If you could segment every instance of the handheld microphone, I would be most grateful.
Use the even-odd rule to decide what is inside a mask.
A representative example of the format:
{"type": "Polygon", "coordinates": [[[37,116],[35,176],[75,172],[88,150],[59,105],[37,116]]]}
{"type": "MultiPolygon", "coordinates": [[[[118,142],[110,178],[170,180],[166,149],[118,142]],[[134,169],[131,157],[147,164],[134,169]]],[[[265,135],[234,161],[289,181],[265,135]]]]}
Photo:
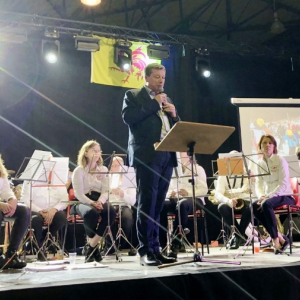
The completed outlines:
{"type": "MultiPolygon", "coordinates": [[[[160,94],[164,93],[164,88],[160,86],[158,89],[158,94],[160,94]]],[[[162,103],[161,105],[162,107],[162,111],[163,109],[164,103],[162,103]]]]}
{"type": "Polygon", "coordinates": [[[160,94],[164,93],[164,88],[163,87],[159,87],[158,90],[158,94],[160,94]]]}

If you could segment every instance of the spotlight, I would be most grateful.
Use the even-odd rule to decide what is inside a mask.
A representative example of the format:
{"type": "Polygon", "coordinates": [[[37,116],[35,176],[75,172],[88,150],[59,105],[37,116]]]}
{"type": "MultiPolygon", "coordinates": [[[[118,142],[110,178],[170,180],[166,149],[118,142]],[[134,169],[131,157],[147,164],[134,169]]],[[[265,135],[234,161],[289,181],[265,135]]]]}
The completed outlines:
{"type": "Polygon", "coordinates": [[[132,45],[132,43],[127,41],[117,41],[115,45],[114,46],[114,62],[117,66],[123,70],[127,71],[130,70],[132,62],[132,51],[130,48],[132,45]]]}
{"type": "Polygon", "coordinates": [[[57,40],[54,41],[50,40],[42,40],[42,55],[45,60],[50,63],[56,63],[60,54],[60,42],[57,40]]]}
{"type": "Polygon", "coordinates": [[[92,36],[76,36],[75,39],[75,48],[80,51],[87,51],[92,52],[99,51],[100,49],[100,39],[91,37],[92,36]]]}
{"type": "Polygon", "coordinates": [[[161,46],[153,45],[149,45],[147,49],[147,53],[149,58],[154,59],[159,59],[161,60],[168,59],[170,55],[170,51],[168,46],[161,46]]]}
{"type": "Polygon", "coordinates": [[[81,0],[81,4],[82,3],[86,5],[93,6],[97,5],[101,3],[101,0],[81,0]]]}
{"type": "Polygon", "coordinates": [[[196,63],[195,68],[199,75],[205,77],[205,78],[209,78],[211,75],[210,67],[210,63],[209,59],[200,56],[196,56],[196,63]]]}

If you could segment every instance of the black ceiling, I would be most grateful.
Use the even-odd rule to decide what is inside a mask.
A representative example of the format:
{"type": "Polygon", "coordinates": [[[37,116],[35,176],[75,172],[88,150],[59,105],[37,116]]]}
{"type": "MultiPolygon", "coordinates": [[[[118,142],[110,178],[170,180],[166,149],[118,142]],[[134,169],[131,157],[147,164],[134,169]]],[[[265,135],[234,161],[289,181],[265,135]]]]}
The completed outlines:
{"type": "Polygon", "coordinates": [[[19,27],[32,31],[41,30],[48,26],[54,26],[64,33],[75,34],[95,33],[134,39],[141,39],[150,41],[159,40],[167,44],[175,43],[190,44],[206,47],[212,51],[263,53],[268,52],[298,56],[300,52],[300,0],[294,0],[160,0],[104,0],[96,7],[87,7],[78,0],[0,0],[0,28],[19,27]],[[274,7],[279,19],[283,24],[286,30],[279,34],[272,34],[270,29],[274,19],[274,7]]]}

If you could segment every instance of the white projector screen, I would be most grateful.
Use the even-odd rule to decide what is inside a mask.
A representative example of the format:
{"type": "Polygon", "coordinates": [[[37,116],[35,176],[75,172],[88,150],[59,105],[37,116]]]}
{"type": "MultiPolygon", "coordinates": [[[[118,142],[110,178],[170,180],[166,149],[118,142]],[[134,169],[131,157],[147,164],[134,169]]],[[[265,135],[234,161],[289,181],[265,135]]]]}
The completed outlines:
{"type": "Polygon", "coordinates": [[[300,147],[300,99],[256,99],[234,98],[230,101],[240,107],[239,108],[239,113],[240,133],[242,149],[245,155],[248,155],[257,153],[257,144],[262,134],[271,134],[277,140],[278,154],[283,156],[294,155],[298,146],[300,147]]]}

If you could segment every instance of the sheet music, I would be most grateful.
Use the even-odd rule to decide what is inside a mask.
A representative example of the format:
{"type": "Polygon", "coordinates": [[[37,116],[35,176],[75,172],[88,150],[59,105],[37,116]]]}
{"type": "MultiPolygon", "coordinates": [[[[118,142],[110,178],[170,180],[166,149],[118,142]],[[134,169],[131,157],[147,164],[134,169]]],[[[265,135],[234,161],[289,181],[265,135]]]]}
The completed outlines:
{"type": "Polygon", "coordinates": [[[124,171],[125,170],[127,171],[123,174],[121,174],[122,178],[122,180],[121,187],[132,188],[137,188],[136,179],[136,177],[135,172],[133,167],[123,166],[122,166],[124,171]]]}
{"type": "Polygon", "coordinates": [[[290,177],[300,177],[300,169],[299,162],[297,156],[298,155],[289,155],[291,156],[286,156],[284,157],[286,160],[288,164],[289,168],[290,177]]]}
{"type": "MultiPolygon", "coordinates": [[[[69,163],[69,158],[67,157],[52,157],[50,161],[55,162],[54,169],[53,167],[52,174],[52,179],[50,183],[50,184],[55,185],[66,185],[66,184],[68,181],[69,167],[68,169],[69,163]]],[[[49,172],[51,169],[48,172],[49,175],[49,172]]]]}
{"type": "Polygon", "coordinates": [[[172,178],[182,177],[183,175],[182,166],[181,161],[180,152],[176,152],[176,157],[178,166],[173,168],[173,171],[172,178]],[[176,173],[177,170],[177,175],[176,173]],[[176,168],[176,172],[175,170],[176,168]]]}
{"type": "Polygon", "coordinates": [[[29,160],[27,165],[25,169],[22,173],[20,177],[18,177],[18,179],[23,180],[30,180],[43,182],[47,182],[47,176],[45,170],[45,168],[49,168],[53,163],[47,160],[52,156],[51,152],[47,151],[35,150],[33,154],[29,160]]]}

